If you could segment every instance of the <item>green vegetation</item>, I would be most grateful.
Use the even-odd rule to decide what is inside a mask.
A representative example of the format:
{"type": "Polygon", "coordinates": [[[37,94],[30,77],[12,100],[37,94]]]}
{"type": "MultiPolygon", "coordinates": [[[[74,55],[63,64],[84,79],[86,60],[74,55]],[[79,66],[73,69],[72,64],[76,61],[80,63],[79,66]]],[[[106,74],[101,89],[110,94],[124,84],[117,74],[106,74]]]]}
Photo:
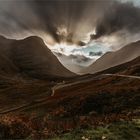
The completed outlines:
{"type": "Polygon", "coordinates": [[[136,121],[128,122],[118,122],[114,123],[104,126],[105,127],[100,126],[96,128],[81,129],[77,129],[70,133],[68,133],[58,137],[50,139],[51,140],[139,140],[140,138],[140,120],[134,120],[136,121]]]}

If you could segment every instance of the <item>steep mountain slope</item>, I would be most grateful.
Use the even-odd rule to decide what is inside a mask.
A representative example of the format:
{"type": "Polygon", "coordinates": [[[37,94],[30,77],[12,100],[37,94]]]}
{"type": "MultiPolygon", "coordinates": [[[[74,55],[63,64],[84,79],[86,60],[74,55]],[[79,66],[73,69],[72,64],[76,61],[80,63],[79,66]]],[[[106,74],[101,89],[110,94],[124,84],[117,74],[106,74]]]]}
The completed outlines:
{"type": "Polygon", "coordinates": [[[121,64],[132,60],[137,57],[140,56],[140,41],[139,41],[132,43],[115,52],[109,52],[104,55],[100,58],[94,63],[87,68],[80,72],[83,73],[95,73],[101,71],[102,71],[111,67],[113,67],[121,64]]]}
{"type": "MultiPolygon", "coordinates": [[[[10,62],[11,65],[14,65],[18,71],[18,73],[25,73],[31,76],[43,79],[45,78],[54,77],[68,77],[75,76],[75,74],[66,69],[59,61],[56,57],[47,47],[44,43],[42,39],[38,37],[33,36],[22,40],[10,40],[3,37],[0,37],[0,51],[1,51],[0,55],[2,58],[2,56],[9,60],[9,63],[7,63],[8,66],[10,62]]],[[[4,65],[4,63],[0,65],[6,67],[6,62],[4,65]]]]}
{"type": "Polygon", "coordinates": [[[4,38],[3,36],[0,36],[0,74],[2,75],[6,74],[7,75],[13,75],[18,73],[19,72],[18,68],[12,61],[10,57],[12,53],[12,42],[13,44],[14,40],[4,38]]]}
{"type": "Polygon", "coordinates": [[[140,56],[136,58],[131,61],[124,63],[108,69],[100,72],[96,74],[98,74],[108,73],[112,74],[116,73],[128,75],[138,75],[139,77],[140,73],[140,56]]]}
{"type": "Polygon", "coordinates": [[[8,75],[12,75],[17,74],[18,70],[18,69],[11,61],[11,60],[4,56],[5,55],[0,54],[0,74],[4,75],[4,74],[8,75]]]}

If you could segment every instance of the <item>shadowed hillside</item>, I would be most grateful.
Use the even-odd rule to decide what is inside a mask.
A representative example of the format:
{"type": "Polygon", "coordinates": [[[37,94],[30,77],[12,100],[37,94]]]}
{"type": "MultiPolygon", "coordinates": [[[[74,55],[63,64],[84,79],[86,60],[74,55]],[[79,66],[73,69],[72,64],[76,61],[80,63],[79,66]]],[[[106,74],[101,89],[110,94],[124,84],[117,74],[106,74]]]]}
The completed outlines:
{"type": "Polygon", "coordinates": [[[128,75],[135,75],[140,76],[140,57],[138,57],[129,62],[125,63],[122,64],[108,69],[100,72],[98,73],[95,74],[112,73],[110,74],[116,73],[128,75]]]}
{"type": "MultiPolygon", "coordinates": [[[[31,37],[17,41],[13,40],[9,40],[2,38],[0,49],[4,52],[0,54],[1,59],[0,82],[0,139],[37,139],[37,140],[56,137],[56,139],[69,137],[77,140],[81,139],[83,132],[87,138],[90,131],[90,138],[95,139],[97,135],[97,140],[102,138],[104,135],[104,131],[107,131],[106,136],[110,137],[110,130],[113,136],[119,137],[119,133],[121,132],[120,128],[126,129],[129,133],[132,129],[135,135],[138,133],[139,126],[140,125],[133,120],[139,120],[140,108],[140,73],[139,69],[140,65],[139,57],[129,62],[111,68],[100,73],[94,74],[95,75],[90,74],[78,76],[70,72],[61,65],[57,59],[45,45],[41,39],[37,37],[31,37]],[[129,121],[130,131],[129,131],[127,125],[129,121]],[[117,132],[113,130],[117,128],[117,132]],[[79,133],[75,131],[79,129],[79,133]],[[95,130],[98,134],[94,134],[95,130]],[[76,133],[76,137],[72,136],[76,133]],[[117,121],[120,124],[116,124],[117,121]],[[68,133],[68,135],[64,136],[68,133]]],[[[127,136],[124,132],[121,136],[120,140],[128,140],[127,136]]],[[[140,137],[138,135],[134,136],[130,135],[131,140],[135,140],[140,137]]]]}
{"type": "Polygon", "coordinates": [[[34,36],[35,37],[24,38],[26,39],[20,40],[11,40],[1,37],[0,40],[0,48],[1,52],[0,56],[5,58],[4,61],[8,61],[7,64],[3,62],[2,61],[1,67],[5,67],[3,68],[9,67],[9,70],[17,70],[16,72],[18,73],[30,75],[30,76],[40,78],[42,79],[55,77],[68,77],[75,76],[75,74],[66,69],[58,60],[54,54],[50,51],[44,43],[42,39],[34,36]]]}

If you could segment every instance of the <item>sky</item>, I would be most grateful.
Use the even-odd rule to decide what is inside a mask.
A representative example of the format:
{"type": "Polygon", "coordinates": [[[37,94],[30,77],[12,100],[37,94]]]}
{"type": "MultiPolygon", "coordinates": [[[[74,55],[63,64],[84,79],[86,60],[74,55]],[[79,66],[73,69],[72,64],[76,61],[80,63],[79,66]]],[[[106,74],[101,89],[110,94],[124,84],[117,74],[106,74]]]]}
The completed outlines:
{"type": "MultiPolygon", "coordinates": [[[[112,35],[107,37],[106,37],[101,40],[97,41],[92,41],[88,43],[84,46],[82,47],[78,47],[75,45],[68,45],[61,43],[63,44],[58,44],[54,46],[55,47],[51,49],[55,52],[57,52],[67,55],[76,55],[87,56],[85,57],[93,59],[95,60],[99,58],[104,54],[109,51],[115,51],[119,49],[125,45],[129,43],[129,37],[127,40],[125,36],[123,39],[126,41],[122,42],[122,38],[124,36],[117,36],[117,37],[112,35]],[[99,55],[101,56],[94,56],[88,55],[92,52],[100,52],[101,50],[102,54],[99,55]],[[117,43],[117,42],[121,42],[122,43],[117,43]]],[[[140,0],[117,0],[120,1],[123,3],[125,3],[130,2],[134,4],[134,6],[139,7],[140,7],[140,0]]],[[[140,33],[136,34],[132,37],[131,38],[132,42],[138,40],[140,35],[138,34],[140,33]]],[[[85,39],[82,40],[87,41],[90,39],[87,37],[89,39],[85,40],[87,39],[83,40],[85,39]]]]}
{"type": "Polygon", "coordinates": [[[128,44],[132,42],[136,41],[140,39],[140,0],[44,0],[0,0],[0,34],[5,36],[9,38],[20,39],[24,38],[28,36],[35,35],[41,37],[49,48],[54,52],[63,54],[67,56],[70,55],[82,55],[89,58],[93,59],[97,59],[105,53],[109,51],[115,51],[128,44]],[[97,53],[99,54],[97,57],[97,53]]]}
{"type": "Polygon", "coordinates": [[[135,6],[140,6],[140,0],[120,0],[118,1],[125,2],[130,2],[134,3],[135,6]]]}

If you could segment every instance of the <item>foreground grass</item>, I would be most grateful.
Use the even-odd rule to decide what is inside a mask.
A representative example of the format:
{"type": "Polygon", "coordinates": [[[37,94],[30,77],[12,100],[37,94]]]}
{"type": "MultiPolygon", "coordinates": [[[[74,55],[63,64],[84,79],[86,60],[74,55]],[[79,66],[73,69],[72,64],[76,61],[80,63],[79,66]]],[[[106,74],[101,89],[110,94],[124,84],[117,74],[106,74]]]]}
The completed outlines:
{"type": "Polygon", "coordinates": [[[81,129],[77,129],[70,133],[65,134],[61,136],[50,139],[51,140],[140,140],[140,118],[139,120],[135,120],[131,122],[118,122],[102,127],[101,126],[96,128],[81,129]]]}

